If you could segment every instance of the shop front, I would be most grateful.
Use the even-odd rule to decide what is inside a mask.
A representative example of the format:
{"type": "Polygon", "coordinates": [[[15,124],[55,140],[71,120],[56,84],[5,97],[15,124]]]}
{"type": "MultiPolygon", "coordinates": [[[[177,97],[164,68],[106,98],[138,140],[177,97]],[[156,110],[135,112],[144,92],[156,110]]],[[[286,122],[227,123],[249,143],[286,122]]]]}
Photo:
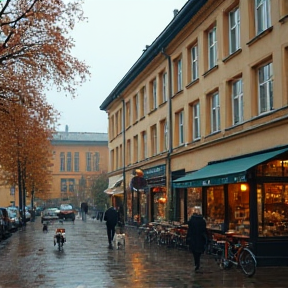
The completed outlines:
{"type": "Polygon", "coordinates": [[[110,179],[109,180],[109,187],[103,192],[110,196],[110,199],[111,205],[117,208],[118,207],[123,207],[124,202],[124,191],[123,180],[123,176],[119,175],[108,178],[110,179]]]}
{"type": "Polygon", "coordinates": [[[159,165],[143,170],[144,174],[144,178],[145,178],[147,182],[147,186],[145,190],[146,191],[145,196],[146,197],[142,196],[141,201],[141,207],[143,214],[143,219],[144,223],[156,221],[166,220],[167,206],[167,200],[166,177],[166,165],[159,165]]]}
{"type": "Polygon", "coordinates": [[[240,239],[251,242],[259,265],[288,265],[288,151],[288,147],[268,150],[231,159],[212,162],[203,168],[197,171],[186,175],[174,181],[172,186],[177,190],[185,190],[187,194],[187,217],[197,209],[202,212],[206,220],[208,230],[212,233],[215,232],[224,234],[228,233],[233,236],[235,240],[240,239]]]}

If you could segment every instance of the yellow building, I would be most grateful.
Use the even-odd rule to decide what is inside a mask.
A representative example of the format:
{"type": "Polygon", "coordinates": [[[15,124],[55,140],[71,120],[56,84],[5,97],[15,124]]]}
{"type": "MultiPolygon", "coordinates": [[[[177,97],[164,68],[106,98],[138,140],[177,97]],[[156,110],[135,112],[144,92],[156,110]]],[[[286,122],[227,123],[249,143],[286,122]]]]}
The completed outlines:
{"type": "Polygon", "coordinates": [[[45,196],[45,201],[59,204],[64,201],[72,202],[75,201],[77,205],[84,201],[89,201],[93,204],[90,193],[90,188],[93,179],[102,173],[106,173],[108,170],[108,137],[107,133],[73,132],[68,132],[68,126],[66,126],[66,132],[58,132],[54,134],[52,142],[53,150],[52,183],[52,189],[45,196]]]}
{"type": "Polygon", "coordinates": [[[274,263],[288,265],[288,201],[288,63],[288,1],[282,0],[189,0],[174,16],[171,22],[146,50],[99,107],[109,114],[109,169],[111,177],[123,175],[127,208],[127,219],[133,222],[137,218],[144,222],[164,219],[186,222],[195,209],[202,211],[206,219],[208,229],[222,233],[229,231],[248,239],[253,243],[259,264],[274,263]],[[148,185],[143,192],[131,191],[130,182],[132,171],[137,168],[143,169],[148,185]]]}

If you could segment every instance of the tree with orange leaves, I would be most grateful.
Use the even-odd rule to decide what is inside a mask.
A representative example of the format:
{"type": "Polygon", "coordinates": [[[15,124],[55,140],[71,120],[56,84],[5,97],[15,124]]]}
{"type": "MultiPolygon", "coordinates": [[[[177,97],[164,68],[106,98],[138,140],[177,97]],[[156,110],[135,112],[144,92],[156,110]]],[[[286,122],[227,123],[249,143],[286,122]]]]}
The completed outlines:
{"type": "MultiPolygon", "coordinates": [[[[25,196],[28,192],[34,194],[34,192],[39,193],[45,193],[51,180],[52,147],[51,144],[52,135],[54,130],[53,125],[56,121],[57,114],[52,107],[42,101],[41,105],[38,103],[36,107],[26,105],[19,102],[4,100],[0,100],[2,106],[6,112],[0,112],[0,135],[0,152],[1,176],[2,184],[18,187],[19,195],[19,205],[23,211],[25,204],[25,196]]],[[[38,102],[42,99],[37,99],[38,102]]]]}
{"type": "Polygon", "coordinates": [[[73,29],[76,22],[85,20],[80,1],[52,0],[1,0],[0,5],[0,129],[1,134],[0,141],[0,163],[6,183],[13,185],[18,184],[19,190],[36,191],[44,190],[49,181],[46,176],[48,176],[51,151],[49,150],[53,124],[56,122],[56,112],[46,103],[46,99],[42,92],[54,86],[58,90],[63,90],[72,97],[76,97],[77,87],[87,80],[90,73],[87,65],[71,55],[71,51],[74,46],[73,40],[68,34],[73,29]]]}
{"type": "Polygon", "coordinates": [[[45,88],[54,86],[59,90],[64,90],[73,97],[76,96],[77,87],[85,81],[90,74],[88,66],[71,55],[71,50],[74,46],[73,39],[69,36],[69,32],[73,29],[76,21],[85,21],[82,10],[81,1],[47,0],[2,0],[0,3],[0,97],[5,98],[17,96],[23,102],[33,102],[33,99],[37,93],[45,88]]]}

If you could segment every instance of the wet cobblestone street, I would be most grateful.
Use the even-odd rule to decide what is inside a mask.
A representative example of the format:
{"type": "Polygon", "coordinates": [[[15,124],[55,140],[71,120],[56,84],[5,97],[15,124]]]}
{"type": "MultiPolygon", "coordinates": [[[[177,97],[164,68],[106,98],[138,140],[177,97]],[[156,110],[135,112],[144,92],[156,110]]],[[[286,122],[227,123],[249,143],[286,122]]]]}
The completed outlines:
{"type": "Polygon", "coordinates": [[[271,288],[282,288],[287,287],[288,279],[288,267],[259,267],[254,277],[248,278],[238,269],[234,268],[222,272],[210,255],[204,255],[201,260],[203,274],[196,274],[193,270],[193,261],[192,254],[186,250],[180,250],[146,243],[139,237],[135,228],[127,228],[126,235],[126,249],[108,249],[105,222],[89,219],[85,222],[78,219],[73,223],[68,221],[63,224],[57,222],[49,226],[48,233],[42,233],[42,225],[39,216],[35,222],[28,223],[24,231],[15,232],[9,239],[0,242],[0,288],[30,288],[34,287],[61,288],[125,287],[129,288],[148,287],[181,287],[208,288],[212,287],[271,288]],[[65,228],[67,241],[64,245],[64,250],[59,252],[53,244],[53,239],[55,228],[65,228]]]}

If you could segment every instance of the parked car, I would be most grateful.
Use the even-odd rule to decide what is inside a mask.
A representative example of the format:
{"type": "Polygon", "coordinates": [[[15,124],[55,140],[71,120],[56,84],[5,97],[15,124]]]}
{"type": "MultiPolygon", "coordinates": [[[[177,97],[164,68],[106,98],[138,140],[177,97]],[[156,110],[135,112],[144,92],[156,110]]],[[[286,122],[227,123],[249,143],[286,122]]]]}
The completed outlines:
{"type": "Polygon", "coordinates": [[[60,207],[60,213],[59,217],[60,219],[69,220],[75,221],[75,212],[72,206],[73,205],[67,204],[61,204],[60,207]]]}
{"type": "Polygon", "coordinates": [[[41,223],[43,223],[47,221],[48,223],[48,221],[57,220],[59,219],[59,215],[60,211],[58,208],[48,208],[44,209],[41,213],[41,223]]]}
{"type": "Polygon", "coordinates": [[[16,231],[20,225],[20,215],[19,211],[17,207],[9,206],[7,209],[9,220],[11,224],[11,231],[16,231]]]}
{"type": "Polygon", "coordinates": [[[29,207],[26,206],[25,209],[25,214],[26,222],[30,221],[31,219],[31,213],[29,211],[29,207]]]}
{"type": "Polygon", "coordinates": [[[35,212],[35,216],[41,216],[41,213],[44,209],[45,208],[41,206],[37,206],[35,212]]]}

